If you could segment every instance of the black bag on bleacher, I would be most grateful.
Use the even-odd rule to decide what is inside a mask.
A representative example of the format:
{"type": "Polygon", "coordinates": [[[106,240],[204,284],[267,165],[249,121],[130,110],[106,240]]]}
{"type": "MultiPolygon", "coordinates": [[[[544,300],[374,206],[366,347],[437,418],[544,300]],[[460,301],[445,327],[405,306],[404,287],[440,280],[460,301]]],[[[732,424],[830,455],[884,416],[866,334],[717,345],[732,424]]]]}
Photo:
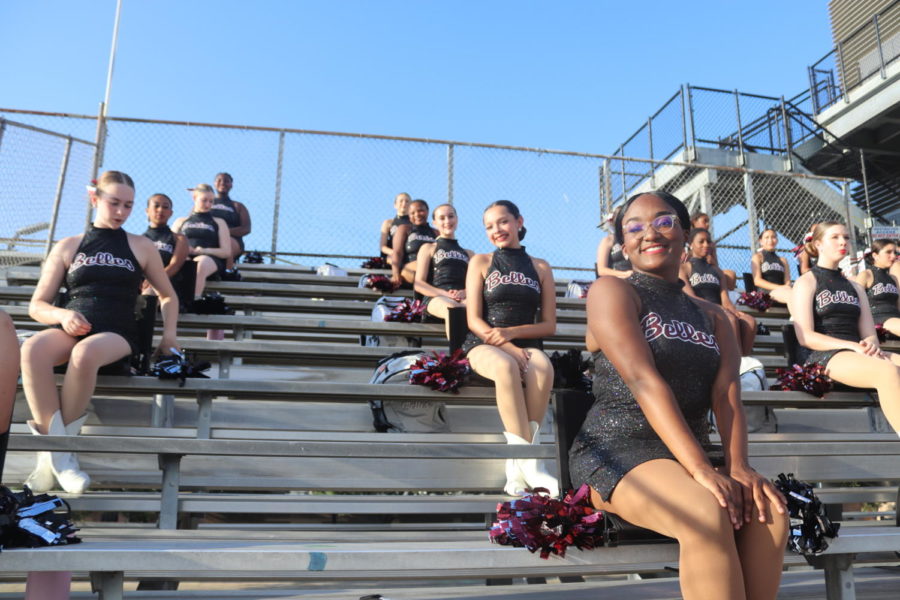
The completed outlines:
{"type": "MultiPolygon", "coordinates": [[[[449,426],[446,416],[446,406],[443,402],[370,399],[369,404],[373,414],[373,423],[375,430],[379,432],[410,433],[449,432],[449,426]]],[[[405,351],[393,354],[380,359],[369,383],[375,384],[398,383],[409,383],[411,366],[426,353],[414,351],[405,351]]]]}

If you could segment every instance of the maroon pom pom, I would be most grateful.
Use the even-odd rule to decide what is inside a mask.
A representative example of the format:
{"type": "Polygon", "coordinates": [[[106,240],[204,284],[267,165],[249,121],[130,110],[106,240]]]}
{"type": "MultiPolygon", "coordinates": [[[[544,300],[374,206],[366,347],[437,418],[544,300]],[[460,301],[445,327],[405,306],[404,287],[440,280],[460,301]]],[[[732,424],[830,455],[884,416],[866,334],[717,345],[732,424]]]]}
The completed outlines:
{"type": "Polygon", "coordinates": [[[779,368],[775,370],[778,377],[778,383],[772,386],[772,390],[791,391],[802,391],[818,397],[822,397],[833,389],[833,382],[825,373],[825,367],[817,363],[803,366],[795,364],[788,368],[779,368]]]}
{"type": "Polygon", "coordinates": [[[427,386],[436,391],[457,393],[459,386],[463,384],[470,371],[469,361],[464,358],[463,350],[457,349],[449,356],[442,352],[434,352],[430,355],[423,356],[410,367],[410,383],[427,386]]]}
{"type": "Polygon", "coordinates": [[[405,298],[401,303],[397,304],[384,318],[385,321],[406,322],[412,322],[420,320],[425,308],[425,304],[419,300],[411,302],[405,298]]]}
{"type": "Polygon", "coordinates": [[[603,513],[590,505],[590,489],[585,483],[577,491],[569,490],[561,500],[551,497],[545,488],[536,488],[532,493],[521,498],[499,504],[497,508],[497,521],[492,525],[489,536],[493,543],[518,547],[524,547],[533,553],[539,550],[541,558],[547,559],[552,553],[564,558],[567,547],[573,546],[581,550],[589,550],[603,544],[603,513]]]}
{"type": "Polygon", "coordinates": [[[764,312],[771,307],[773,301],[767,293],[758,291],[753,291],[749,292],[743,292],[740,296],[737,301],[738,304],[744,305],[760,312],[764,312]]]}
{"type": "Polygon", "coordinates": [[[367,275],[365,282],[365,287],[373,290],[385,292],[394,290],[394,286],[389,277],[382,275],[367,275]]]}
{"type": "Polygon", "coordinates": [[[877,337],[879,343],[885,343],[888,333],[883,326],[883,324],[876,324],[875,329],[877,337]]]}
{"type": "Polygon", "coordinates": [[[362,263],[361,268],[368,269],[386,269],[387,267],[385,260],[382,257],[379,256],[368,259],[362,263]]]}

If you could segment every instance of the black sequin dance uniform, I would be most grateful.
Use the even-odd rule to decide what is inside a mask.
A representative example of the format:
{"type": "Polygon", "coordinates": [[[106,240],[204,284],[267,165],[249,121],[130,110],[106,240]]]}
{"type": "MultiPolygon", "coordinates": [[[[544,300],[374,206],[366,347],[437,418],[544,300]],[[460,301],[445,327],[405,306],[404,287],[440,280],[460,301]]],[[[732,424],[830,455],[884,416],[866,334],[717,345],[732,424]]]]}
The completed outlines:
{"type": "MultiPolygon", "coordinates": [[[[388,233],[385,244],[389,248],[393,248],[393,240],[397,230],[402,225],[412,225],[407,215],[402,216],[396,216],[392,221],[388,233]]],[[[386,258],[386,257],[383,253],[381,257],[386,258]]]]}
{"type": "Polygon", "coordinates": [[[65,283],[69,293],[69,299],[64,308],[81,313],[91,325],[91,331],[78,339],[102,332],[112,332],[120,335],[129,343],[132,353],[138,352],[135,306],[143,278],[143,271],[129,245],[126,232],[122,229],[108,229],[91,226],[86,232],[66,272],[65,283]]]}
{"type": "MultiPolygon", "coordinates": [[[[531,258],[526,252],[524,247],[514,249],[505,247],[497,250],[492,254],[491,263],[486,273],[482,292],[483,304],[483,318],[493,328],[501,328],[533,324],[541,304],[541,288],[540,279],[531,258]]],[[[542,348],[542,339],[514,339],[511,343],[522,348],[542,348]]],[[[485,343],[470,330],[462,348],[467,353],[476,346],[485,343]]]]}
{"type": "Polygon", "coordinates": [[[417,261],[417,254],[422,245],[426,243],[432,243],[436,241],[434,230],[427,224],[413,225],[407,237],[404,249],[405,253],[403,264],[417,261]]]}
{"type": "MultiPolygon", "coordinates": [[[[232,228],[240,226],[241,222],[240,215],[232,200],[228,195],[216,196],[214,202],[209,212],[213,217],[217,217],[223,219],[228,227],[232,228]]],[[[242,237],[231,236],[239,245],[241,253],[244,251],[244,243],[242,237]]]]}
{"type": "Polygon", "coordinates": [[[630,261],[624,254],[622,245],[615,241],[614,244],[610,247],[607,261],[609,268],[619,271],[627,271],[632,269],[630,261]]]}
{"type": "Polygon", "coordinates": [[[900,318],[900,308],[898,308],[898,299],[900,295],[895,280],[889,273],[889,269],[879,268],[874,265],[870,267],[873,275],[873,284],[866,290],[875,324],[882,324],[890,318],[900,318]]]}
{"type": "Polygon", "coordinates": [[[761,259],[760,263],[761,277],[766,281],[778,285],[784,285],[786,276],[784,266],[775,252],[764,250],[761,253],[761,259]]]}
{"type": "MultiPolygon", "coordinates": [[[[439,237],[435,240],[436,246],[432,257],[428,279],[433,286],[444,290],[464,290],[469,257],[465,250],[460,246],[457,240],[439,237]]],[[[428,297],[424,300],[426,304],[433,298],[428,297]]]]}
{"type": "Polygon", "coordinates": [[[160,255],[164,267],[168,266],[174,254],[177,241],[176,236],[167,225],[162,225],[158,227],[149,227],[142,235],[153,241],[160,255]]]}
{"type": "MultiPolygon", "coordinates": [[[[639,319],[659,373],[669,385],[691,431],[703,448],[711,453],[714,449],[709,442],[709,423],[707,415],[711,405],[711,390],[719,368],[720,355],[712,321],[695,302],[683,292],[681,282],[673,283],[642,273],[634,273],[627,280],[634,288],[640,299],[639,319]]],[[[653,429],[633,395],[612,364],[602,352],[594,352],[593,392],[595,400],[569,452],[569,463],[572,482],[575,488],[586,482],[607,501],[621,478],[638,465],[654,459],[676,459],[653,429]]]]}
{"type": "Polygon", "coordinates": [[[689,262],[691,266],[691,274],[689,278],[690,285],[697,296],[721,306],[721,283],[717,273],[717,269],[711,265],[703,258],[692,257],[689,262]]]}
{"type": "MultiPolygon", "coordinates": [[[[814,330],[819,333],[847,341],[860,342],[858,323],[861,311],[857,293],[851,282],[847,280],[839,269],[827,269],[816,265],[811,268],[816,280],[816,286],[813,299],[814,321],[814,330]]],[[[818,363],[825,366],[834,355],[842,351],[852,351],[845,349],[835,349],[831,350],[812,351],[807,359],[806,364],[818,363]]]]}
{"type": "MultiPolygon", "coordinates": [[[[218,225],[210,212],[202,213],[193,212],[181,225],[181,232],[186,238],[191,247],[215,248],[219,248],[219,232],[218,225]]],[[[215,262],[218,268],[218,276],[225,272],[225,260],[219,257],[214,256],[210,256],[215,262]]]]}

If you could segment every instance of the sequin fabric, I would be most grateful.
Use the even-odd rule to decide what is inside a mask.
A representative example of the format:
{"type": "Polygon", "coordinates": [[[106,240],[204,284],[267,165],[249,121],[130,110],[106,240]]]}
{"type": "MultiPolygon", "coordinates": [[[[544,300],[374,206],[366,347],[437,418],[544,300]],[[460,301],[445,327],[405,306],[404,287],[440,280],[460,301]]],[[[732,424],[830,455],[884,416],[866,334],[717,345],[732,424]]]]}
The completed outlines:
{"type": "MultiPolygon", "coordinates": [[[[708,413],[711,403],[711,390],[720,362],[719,350],[710,318],[681,290],[681,283],[671,283],[646,274],[636,272],[627,279],[634,287],[641,301],[640,321],[659,373],[670,386],[692,432],[704,448],[710,451],[708,413]]],[[[633,468],[650,460],[674,457],[653,429],[625,382],[602,352],[595,352],[594,357],[594,376],[592,386],[595,400],[569,453],[571,479],[575,488],[586,482],[599,492],[603,499],[608,500],[618,482],[633,468]]]]}
{"type": "MultiPolygon", "coordinates": [[[[861,338],[858,327],[860,312],[859,298],[855,288],[839,269],[829,269],[816,265],[811,268],[816,280],[816,286],[813,299],[814,319],[814,331],[843,340],[858,342],[861,338]]],[[[806,361],[807,365],[815,363],[825,366],[837,353],[851,350],[843,349],[811,351],[806,361]]]]}

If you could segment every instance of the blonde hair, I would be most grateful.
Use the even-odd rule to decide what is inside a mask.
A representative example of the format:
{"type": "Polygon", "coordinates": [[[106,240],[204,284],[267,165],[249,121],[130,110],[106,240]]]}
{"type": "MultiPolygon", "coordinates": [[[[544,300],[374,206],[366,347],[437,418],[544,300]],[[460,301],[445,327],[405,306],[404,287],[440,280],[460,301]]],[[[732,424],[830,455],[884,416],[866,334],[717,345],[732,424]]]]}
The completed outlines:
{"type": "Polygon", "coordinates": [[[830,228],[834,226],[844,226],[844,224],[839,221],[830,220],[817,223],[811,228],[811,237],[809,241],[805,243],[804,248],[809,256],[814,258],[818,258],[818,251],[814,245],[816,241],[820,241],[824,236],[825,232],[830,228]]]}
{"type": "Polygon", "coordinates": [[[95,185],[96,191],[98,192],[102,191],[103,186],[107,184],[123,184],[129,187],[133,190],[135,189],[134,183],[131,177],[127,173],[111,170],[110,171],[106,171],[99,175],[95,185]]]}
{"type": "Polygon", "coordinates": [[[209,193],[216,194],[212,186],[205,183],[201,183],[189,189],[195,197],[200,194],[209,193]]]}

